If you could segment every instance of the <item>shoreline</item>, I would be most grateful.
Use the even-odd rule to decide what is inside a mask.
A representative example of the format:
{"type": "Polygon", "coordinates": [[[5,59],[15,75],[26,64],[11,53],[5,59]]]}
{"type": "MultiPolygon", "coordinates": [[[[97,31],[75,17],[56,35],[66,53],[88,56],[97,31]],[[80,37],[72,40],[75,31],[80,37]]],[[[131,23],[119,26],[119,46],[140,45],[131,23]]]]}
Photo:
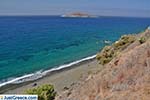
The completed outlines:
{"type": "MultiPolygon", "coordinates": [[[[50,69],[54,71],[48,71],[47,69],[47,72],[45,71],[46,74],[43,76],[35,80],[32,80],[16,84],[8,84],[4,86],[0,87],[0,93],[6,93],[10,94],[15,93],[23,93],[23,90],[27,88],[30,87],[30,88],[33,87],[33,83],[40,83],[41,85],[44,84],[50,84],[51,82],[50,80],[54,79],[54,77],[61,77],[65,79],[66,78],[61,75],[68,76],[65,72],[67,72],[71,74],[70,72],[76,72],[76,74],[81,73],[79,72],[85,71],[83,72],[88,73],[88,71],[92,71],[90,70],[96,68],[97,64],[96,64],[97,62],[95,58],[95,54],[94,56],[91,56],[77,61],[67,64],[69,66],[63,67],[58,67],[57,70],[52,69],[50,69]],[[47,80],[48,78],[50,82],[45,82],[45,80],[47,80]],[[94,64],[90,66],[91,63],[95,63],[94,64]],[[77,72],[74,70],[78,70],[77,72]],[[26,88],[24,88],[25,86],[26,88]]],[[[60,91],[64,86],[62,85],[57,85],[56,84],[60,84],[62,82],[57,82],[55,81],[60,81],[56,79],[52,81],[52,82],[54,86],[56,85],[57,90],[56,88],[56,90],[60,91]],[[61,87],[61,89],[59,88],[61,87]]],[[[78,78],[73,79],[73,80],[78,81],[80,79],[77,75],[78,78]]],[[[69,80],[71,82],[67,83],[69,85],[73,81],[69,80]]],[[[73,75],[73,77],[76,77],[76,75],[73,75]]],[[[70,78],[72,78],[71,75],[70,78]]]]}
{"type": "Polygon", "coordinates": [[[32,81],[39,79],[45,76],[49,73],[51,73],[55,71],[61,70],[65,68],[74,66],[75,65],[91,59],[93,59],[97,56],[95,55],[91,55],[93,56],[90,56],[83,58],[79,60],[74,61],[67,64],[59,65],[61,66],[56,67],[43,71],[38,71],[34,73],[28,74],[18,77],[15,78],[11,80],[5,81],[7,82],[0,83],[0,88],[6,85],[13,84],[17,84],[25,82],[32,81]]]}

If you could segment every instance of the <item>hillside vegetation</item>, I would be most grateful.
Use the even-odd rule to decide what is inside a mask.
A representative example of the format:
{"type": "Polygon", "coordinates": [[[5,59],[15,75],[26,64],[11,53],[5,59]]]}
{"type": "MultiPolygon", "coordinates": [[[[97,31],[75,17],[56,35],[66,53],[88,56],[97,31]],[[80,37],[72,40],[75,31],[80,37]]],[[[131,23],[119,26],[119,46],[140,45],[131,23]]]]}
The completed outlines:
{"type": "Polygon", "coordinates": [[[103,69],[100,71],[94,74],[89,75],[88,79],[85,80],[79,83],[75,86],[70,88],[59,94],[56,98],[56,100],[150,100],[150,30],[148,29],[143,32],[139,34],[135,35],[127,35],[123,36],[116,42],[110,46],[106,46],[101,52],[97,54],[97,58],[99,63],[104,65],[103,69]]]}
{"type": "Polygon", "coordinates": [[[38,95],[38,100],[54,100],[56,95],[56,93],[54,89],[53,85],[46,84],[46,85],[41,86],[24,91],[27,93],[25,94],[38,95]]]}
{"type": "Polygon", "coordinates": [[[123,50],[128,46],[134,42],[135,40],[136,42],[136,36],[132,35],[125,35],[120,38],[120,39],[110,46],[108,46],[104,47],[104,48],[101,52],[97,54],[96,58],[98,59],[99,63],[103,65],[108,63],[115,57],[123,50]]]}

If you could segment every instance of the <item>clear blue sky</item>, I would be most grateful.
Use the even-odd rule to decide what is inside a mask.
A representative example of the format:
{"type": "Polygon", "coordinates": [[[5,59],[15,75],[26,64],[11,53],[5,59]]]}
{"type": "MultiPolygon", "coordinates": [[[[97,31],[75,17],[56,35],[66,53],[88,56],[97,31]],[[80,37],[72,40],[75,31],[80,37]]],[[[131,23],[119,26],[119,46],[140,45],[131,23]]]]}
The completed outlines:
{"type": "Polygon", "coordinates": [[[116,16],[133,16],[146,17],[150,17],[150,0],[0,0],[0,15],[55,15],[73,12],[84,12],[96,15],[116,16]]]}

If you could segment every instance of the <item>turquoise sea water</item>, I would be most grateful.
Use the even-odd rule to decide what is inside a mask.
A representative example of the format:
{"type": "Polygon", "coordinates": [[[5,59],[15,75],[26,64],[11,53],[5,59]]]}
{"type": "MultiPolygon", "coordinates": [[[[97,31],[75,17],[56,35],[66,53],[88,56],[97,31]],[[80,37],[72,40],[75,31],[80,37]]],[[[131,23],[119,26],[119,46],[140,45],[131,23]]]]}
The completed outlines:
{"type": "Polygon", "coordinates": [[[147,28],[150,24],[150,18],[135,18],[115,17],[111,17],[89,18],[63,18],[56,16],[27,16],[25,17],[21,16],[19,17],[15,16],[11,17],[7,17],[3,16],[4,17],[0,17],[0,81],[2,82],[18,77],[28,74],[36,72],[40,70],[46,70],[78,60],[96,54],[101,48],[105,46],[103,41],[106,40],[114,41],[118,39],[122,34],[136,33],[140,32],[147,28]]]}

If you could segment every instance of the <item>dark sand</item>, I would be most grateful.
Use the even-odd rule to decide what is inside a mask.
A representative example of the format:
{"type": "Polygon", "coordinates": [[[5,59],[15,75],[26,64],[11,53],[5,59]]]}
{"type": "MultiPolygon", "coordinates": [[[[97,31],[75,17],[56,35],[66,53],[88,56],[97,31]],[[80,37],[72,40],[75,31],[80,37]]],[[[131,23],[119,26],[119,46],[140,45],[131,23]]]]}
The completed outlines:
{"type": "Polygon", "coordinates": [[[9,94],[24,94],[25,92],[25,90],[39,86],[45,84],[53,84],[55,88],[55,89],[57,92],[61,92],[64,88],[64,87],[68,87],[72,84],[76,83],[82,79],[87,77],[90,73],[94,73],[101,69],[102,68],[95,59],[91,60],[85,61],[81,63],[80,63],[68,68],[65,68],[61,70],[54,72],[50,73],[44,77],[35,81],[29,82],[25,82],[21,84],[13,85],[8,85],[2,88],[0,88],[0,93],[9,94]],[[35,86],[33,85],[38,84],[35,86]]]}

